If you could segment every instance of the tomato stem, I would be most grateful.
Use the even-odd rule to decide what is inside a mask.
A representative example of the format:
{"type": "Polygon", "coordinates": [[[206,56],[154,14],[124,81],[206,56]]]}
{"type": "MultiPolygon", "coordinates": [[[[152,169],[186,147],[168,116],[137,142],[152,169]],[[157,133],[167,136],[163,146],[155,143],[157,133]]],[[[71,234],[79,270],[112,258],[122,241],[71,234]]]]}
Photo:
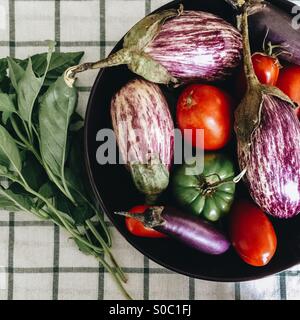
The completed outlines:
{"type": "Polygon", "coordinates": [[[243,177],[246,173],[247,172],[247,168],[245,168],[242,172],[235,177],[225,178],[227,179],[222,179],[218,173],[215,173],[204,176],[202,175],[198,176],[199,183],[199,187],[202,191],[202,195],[206,195],[210,194],[216,190],[216,189],[225,184],[232,183],[237,184],[243,177]],[[219,180],[213,183],[209,183],[206,179],[212,176],[216,176],[219,180]]]}

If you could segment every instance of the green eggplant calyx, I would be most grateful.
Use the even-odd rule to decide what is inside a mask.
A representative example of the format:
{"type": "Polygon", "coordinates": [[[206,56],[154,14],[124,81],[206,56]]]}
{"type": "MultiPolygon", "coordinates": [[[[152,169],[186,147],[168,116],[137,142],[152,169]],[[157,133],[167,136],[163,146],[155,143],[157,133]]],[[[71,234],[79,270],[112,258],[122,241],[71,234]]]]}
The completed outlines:
{"type": "Polygon", "coordinates": [[[165,224],[165,220],[163,219],[162,214],[164,210],[164,207],[162,206],[152,206],[146,210],[144,214],[145,216],[145,226],[150,227],[148,228],[153,228],[164,225],[165,224]]]}
{"type": "Polygon", "coordinates": [[[153,204],[157,196],[161,193],[168,187],[169,181],[169,173],[168,169],[165,164],[164,164],[157,158],[153,157],[150,162],[145,164],[141,163],[130,163],[129,167],[134,183],[137,189],[142,193],[146,195],[147,204],[153,204]]]}

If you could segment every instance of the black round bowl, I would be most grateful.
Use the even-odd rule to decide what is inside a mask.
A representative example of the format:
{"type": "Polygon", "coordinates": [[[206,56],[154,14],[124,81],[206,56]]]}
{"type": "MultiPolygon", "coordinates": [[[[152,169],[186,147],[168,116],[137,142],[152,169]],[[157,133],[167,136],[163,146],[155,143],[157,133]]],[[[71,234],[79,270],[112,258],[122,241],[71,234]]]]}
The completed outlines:
{"type": "MultiPolygon", "coordinates": [[[[85,123],[85,157],[86,167],[90,183],[101,207],[124,238],[143,254],[157,263],[176,272],[197,278],[215,281],[242,281],[260,278],[282,271],[300,262],[300,217],[285,221],[273,219],[273,223],[278,237],[278,248],[275,256],[267,266],[258,268],[250,266],[243,262],[232,249],[228,252],[220,256],[211,256],[199,253],[174,241],[162,239],[147,239],[135,237],[128,233],[122,217],[115,216],[112,212],[128,209],[135,205],[143,203],[143,198],[136,190],[126,169],[121,165],[99,165],[96,160],[96,152],[101,143],[96,141],[97,131],[104,128],[111,128],[110,109],[110,100],[114,93],[130,79],[136,77],[124,66],[100,71],[92,89],[89,101],[85,123]]],[[[188,0],[186,1],[174,1],[159,9],[159,10],[173,7],[177,8],[179,3],[183,3],[186,9],[202,10],[214,13],[231,22],[235,20],[230,6],[226,4],[224,0],[188,0]]],[[[171,107],[174,111],[174,103],[178,90],[174,92],[166,87],[162,88],[169,101],[171,107]]],[[[274,0],[273,3],[290,12],[292,4],[283,0],[274,0]]],[[[167,191],[161,200],[165,203],[173,202],[172,195],[167,191]]],[[[113,50],[118,50],[122,44],[122,39],[113,50]]],[[[241,197],[244,191],[240,191],[236,197],[241,197]]]]}

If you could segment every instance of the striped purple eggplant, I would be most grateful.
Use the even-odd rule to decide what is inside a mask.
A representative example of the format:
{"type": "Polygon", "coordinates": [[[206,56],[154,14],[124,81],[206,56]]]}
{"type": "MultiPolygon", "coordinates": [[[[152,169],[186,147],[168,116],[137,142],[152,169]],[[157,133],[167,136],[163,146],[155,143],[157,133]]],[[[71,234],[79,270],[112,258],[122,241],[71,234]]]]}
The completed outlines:
{"type": "Polygon", "coordinates": [[[116,93],[111,102],[111,115],[113,128],[115,133],[121,155],[132,176],[134,182],[138,190],[147,195],[146,199],[148,203],[153,202],[160,193],[167,188],[169,181],[169,171],[173,157],[174,149],[174,125],[170,113],[167,102],[161,90],[158,85],[140,79],[136,79],[125,85],[120,91],[116,93]]]}
{"type": "Polygon", "coordinates": [[[241,49],[242,45],[240,33],[231,25],[219,17],[206,12],[196,11],[184,11],[183,14],[165,22],[156,38],[144,48],[144,52],[167,69],[171,75],[182,82],[186,82],[190,80],[199,80],[212,81],[224,79],[240,64],[241,58],[241,49]]]}
{"type": "Polygon", "coordinates": [[[210,13],[198,11],[184,11],[181,5],[179,10],[172,9],[159,12],[144,18],[131,29],[124,38],[123,49],[111,55],[106,59],[93,63],[87,63],[68,69],[65,75],[65,79],[71,86],[76,74],[85,70],[126,64],[131,71],[152,82],[166,84],[172,83],[177,84],[183,83],[193,80],[209,81],[222,80],[232,73],[235,68],[240,64],[242,56],[242,42],[240,33],[230,24],[218,17],[210,13]]]}
{"type": "Polygon", "coordinates": [[[300,124],[293,110],[294,103],[277,88],[260,84],[254,72],[251,57],[248,28],[247,6],[245,6],[242,14],[241,25],[243,31],[244,57],[245,72],[248,86],[247,93],[235,113],[235,127],[238,143],[238,157],[241,170],[246,170],[246,180],[251,196],[260,207],[269,214],[281,218],[290,218],[300,213],[300,124]]]}
{"type": "Polygon", "coordinates": [[[245,149],[242,143],[238,145],[238,155],[241,168],[247,168],[246,176],[251,195],[258,205],[265,211],[279,218],[287,218],[292,217],[300,213],[300,125],[298,120],[289,103],[275,96],[268,95],[264,95],[262,100],[261,121],[259,126],[253,134],[250,150],[245,149]]]}

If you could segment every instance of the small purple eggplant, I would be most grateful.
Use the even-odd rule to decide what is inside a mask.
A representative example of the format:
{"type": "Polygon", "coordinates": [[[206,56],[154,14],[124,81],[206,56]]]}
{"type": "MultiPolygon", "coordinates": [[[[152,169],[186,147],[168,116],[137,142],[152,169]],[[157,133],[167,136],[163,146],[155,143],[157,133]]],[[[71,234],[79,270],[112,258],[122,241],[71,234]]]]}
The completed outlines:
{"type": "Polygon", "coordinates": [[[137,213],[131,214],[127,212],[116,212],[116,214],[133,218],[142,222],[147,227],[152,228],[173,238],[199,251],[212,255],[219,255],[224,253],[230,248],[230,242],[223,233],[218,230],[208,222],[191,215],[186,214],[173,207],[153,206],[147,209],[144,213],[137,213]]]}
{"type": "Polygon", "coordinates": [[[221,18],[210,13],[198,11],[184,11],[182,4],[179,10],[173,9],[163,11],[147,16],[134,26],[127,34],[124,39],[123,48],[117,52],[112,54],[107,58],[94,63],[87,63],[68,69],[65,74],[65,81],[72,87],[76,74],[85,70],[102,68],[126,64],[131,71],[152,82],[164,84],[179,84],[188,82],[192,80],[210,81],[221,80],[232,74],[233,70],[240,64],[242,57],[242,42],[240,33],[230,24],[221,18]]]}
{"type": "MultiPolygon", "coordinates": [[[[262,50],[264,45],[269,43],[276,53],[280,54],[280,58],[289,62],[300,65],[300,43],[299,18],[295,15],[299,12],[296,9],[293,14],[292,9],[289,13],[283,10],[267,1],[259,0],[252,0],[248,3],[249,25],[249,32],[251,45],[254,50],[262,50]]],[[[238,7],[239,0],[225,0],[238,11],[238,7]]]]}
{"type": "Polygon", "coordinates": [[[268,2],[259,0],[255,0],[249,10],[249,30],[251,42],[262,42],[271,43],[274,47],[278,46],[278,51],[280,53],[280,58],[296,64],[300,64],[300,32],[295,25],[296,23],[291,11],[290,14],[282,10],[268,2]]]}

